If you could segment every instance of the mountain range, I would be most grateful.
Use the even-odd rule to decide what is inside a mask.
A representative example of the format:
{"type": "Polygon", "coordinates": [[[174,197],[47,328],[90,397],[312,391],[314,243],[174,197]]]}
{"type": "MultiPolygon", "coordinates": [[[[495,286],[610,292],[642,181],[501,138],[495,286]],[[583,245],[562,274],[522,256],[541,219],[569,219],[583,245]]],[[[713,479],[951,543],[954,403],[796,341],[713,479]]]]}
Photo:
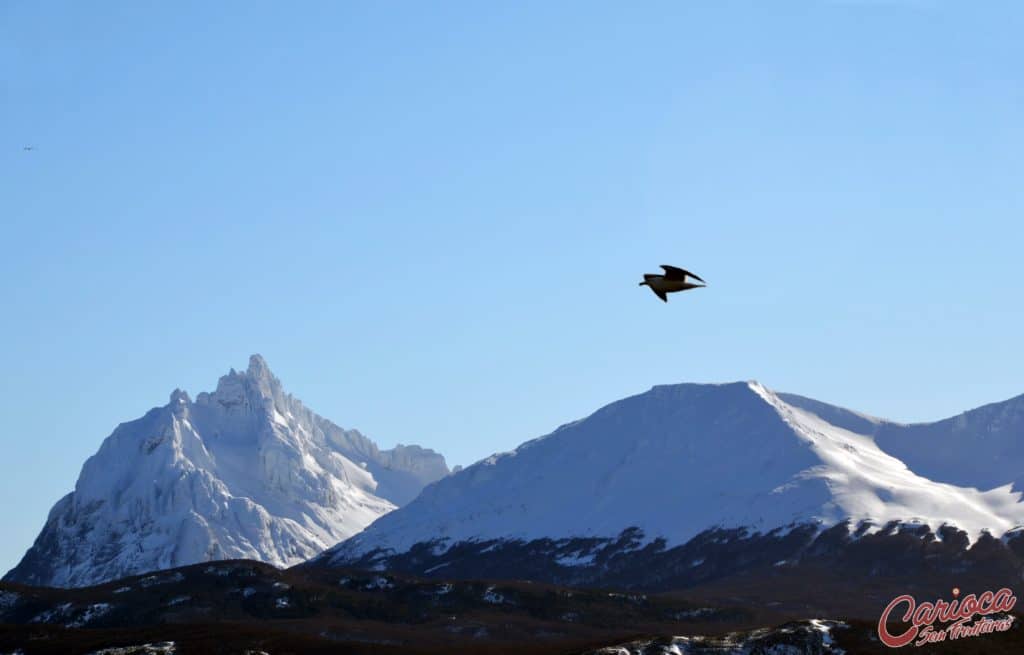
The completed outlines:
{"type": "Polygon", "coordinates": [[[528,579],[568,585],[611,585],[625,588],[676,589],[746,575],[799,575],[808,565],[858,575],[983,573],[995,580],[1024,572],[1024,439],[1024,395],[933,423],[899,424],[793,394],[777,393],[756,382],[664,385],[610,404],[547,435],[452,473],[438,453],[412,445],[383,451],[365,436],[322,419],[284,391],[261,357],[252,356],[247,370],[222,376],[215,391],[191,398],[176,389],[167,405],[118,427],[86,463],[74,490],[55,505],[33,547],[4,580],[34,585],[77,587],[144,572],[210,560],[248,558],[280,566],[385,570],[438,578],[528,579]]]}

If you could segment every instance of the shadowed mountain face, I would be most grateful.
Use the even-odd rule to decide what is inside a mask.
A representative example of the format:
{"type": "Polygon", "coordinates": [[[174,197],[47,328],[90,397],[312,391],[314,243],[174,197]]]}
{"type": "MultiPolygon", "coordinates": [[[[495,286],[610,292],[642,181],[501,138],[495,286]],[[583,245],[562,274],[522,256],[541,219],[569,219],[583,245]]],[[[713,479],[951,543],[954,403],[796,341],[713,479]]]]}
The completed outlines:
{"type": "Polygon", "coordinates": [[[296,564],[356,532],[416,494],[423,486],[449,473],[442,456],[411,445],[384,452],[358,432],[344,430],[307,409],[301,402],[286,393],[261,357],[254,355],[246,372],[232,372],[221,378],[214,393],[200,393],[193,403],[184,391],[175,390],[168,405],[151,410],[142,418],[120,425],[85,464],[74,490],[55,505],[34,545],[4,580],[50,586],[81,586],[141,572],[202,561],[244,557],[282,565],[296,564]]]}
{"type": "Polygon", "coordinates": [[[987,405],[935,423],[903,425],[888,423],[880,424],[874,436],[881,447],[900,459],[917,472],[933,479],[958,485],[975,487],[984,490],[1011,483],[1016,491],[1024,491],[1024,394],[1003,402],[987,405]]]}

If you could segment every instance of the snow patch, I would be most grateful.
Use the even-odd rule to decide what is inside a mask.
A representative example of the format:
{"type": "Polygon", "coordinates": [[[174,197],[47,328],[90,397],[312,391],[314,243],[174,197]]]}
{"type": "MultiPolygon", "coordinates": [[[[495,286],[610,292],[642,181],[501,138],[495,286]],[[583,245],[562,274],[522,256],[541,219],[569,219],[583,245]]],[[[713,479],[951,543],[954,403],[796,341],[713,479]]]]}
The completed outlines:
{"type": "Polygon", "coordinates": [[[214,575],[222,577],[230,576],[231,570],[229,567],[217,566],[209,566],[204,569],[204,573],[208,575],[214,575]]]}
{"type": "Polygon", "coordinates": [[[718,611],[713,608],[703,607],[694,609],[675,612],[672,616],[677,620],[685,620],[705,617],[713,615],[718,611]]]}
{"type": "Polygon", "coordinates": [[[72,603],[67,602],[45,611],[30,619],[29,623],[55,623],[63,619],[69,615],[73,607],[72,603]]]}
{"type": "Polygon", "coordinates": [[[555,561],[559,566],[568,567],[576,567],[589,566],[593,564],[596,553],[586,553],[579,551],[557,557],[555,561]]]}
{"type": "Polygon", "coordinates": [[[822,633],[822,638],[823,644],[826,650],[837,655],[843,655],[846,651],[835,646],[834,639],[831,633],[833,629],[840,628],[847,628],[848,624],[838,621],[815,619],[811,619],[809,622],[812,628],[822,633]]]}
{"type": "Polygon", "coordinates": [[[110,612],[113,607],[107,603],[97,603],[88,606],[72,621],[66,624],[66,627],[73,628],[78,628],[87,626],[93,621],[102,617],[110,612]]]}
{"type": "Polygon", "coordinates": [[[10,609],[12,607],[17,603],[21,596],[18,593],[9,591],[0,591],[0,610],[10,609]]]}
{"type": "Polygon", "coordinates": [[[509,602],[507,598],[504,594],[497,592],[493,586],[488,586],[481,598],[486,602],[492,604],[504,604],[509,602]]]}
{"type": "Polygon", "coordinates": [[[129,646],[109,648],[94,651],[89,655],[173,655],[177,652],[175,642],[170,641],[168,642],[160,642],[150,643],[133,646],[129,646]]]}
{"type": "Polygon", "coordinates": [[[393,589],[395,585],[384,576],[378,576],[368,582],[364,587],[365,590],[382,590],[393,589]]]}
{"type": "Polygon", "coordinates": [[[143,578],[139,581],[139,585],[144,588],[147,588],[158,585],[177,583],[184,581],[184,577],[180,572],[176,572],[171,575],[165,576],[153,575],[143,578]]]}

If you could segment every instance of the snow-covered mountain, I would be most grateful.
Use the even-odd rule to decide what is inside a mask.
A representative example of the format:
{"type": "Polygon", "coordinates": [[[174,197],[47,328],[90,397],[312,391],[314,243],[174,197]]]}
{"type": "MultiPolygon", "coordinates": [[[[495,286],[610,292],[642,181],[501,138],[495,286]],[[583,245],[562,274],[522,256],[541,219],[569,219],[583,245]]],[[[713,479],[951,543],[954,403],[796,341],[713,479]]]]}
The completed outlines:
{"type": "MultiPolygon", "coordinates": [[[[508,562],[546,555],[563,567],[589,566],[615,548],[637,549],[653,543],[654,551],[765,534],[781,539],[798,528],[803,536],[792,545],[803,549],[831,526],[846,525],[848,534],[867,535],[898,523],[940,539],[950,525],[965,534],[969,544],[988,534],[999,536],[1024,523],[1024,503],[1011,485],[1021,477],[1024,449],[1016,400],[1002,410],[987,408],[977,421],[956,419],[927,426],[903,426],[797,396],[779,395],[755,382],[718,385],[687,384],[655,387],[648,392],[610,404],[586,418],[564,426],[509,453],[497,454],[427,487],[418,498],[317,559],[317,563],[388,567],[422,573],[453,574],[461,557],[517,552],[508,562]],[[926,478],[883,449],[877,439],[929,454],[907,458],[949,475],[958,469],[956,459],[932,465],[946,453],[957,459],[996,435],[1001,457],[1016,456],[1015,463],[989,469],[974,467],[971,487],[926,478]],[[982,419],[992,416],[1003,430],[982,419]]],[[[690,549],[698,564],[711,554],[690,549]]],[[[463,569],[468,575],[489,574],[477,568],[463,569]]],[[[760,540],[756,548],[769,551],[760,540]]]]}
{"type": "Polygon", "coordinates": [[[4,579],[28,584],[66,587],[81,586],[152,570],[217,559],[248,558],[283,566],[298,563],[363,529],[366,525],[411,499],[425,485],[449,473],[443,457],[429,450],[405,445],[384,452],[357,431],[344,430],[311,411],[285,391],[259,355],[253,355],[245,372],[232,371],[221,378],[214,393],[200,393],[194,402],[182,390],[175,390],[166,406],[153,409],[139,419],[119,425],[83,467],[74,490],[56,503],[33,547],[4,579]]]}

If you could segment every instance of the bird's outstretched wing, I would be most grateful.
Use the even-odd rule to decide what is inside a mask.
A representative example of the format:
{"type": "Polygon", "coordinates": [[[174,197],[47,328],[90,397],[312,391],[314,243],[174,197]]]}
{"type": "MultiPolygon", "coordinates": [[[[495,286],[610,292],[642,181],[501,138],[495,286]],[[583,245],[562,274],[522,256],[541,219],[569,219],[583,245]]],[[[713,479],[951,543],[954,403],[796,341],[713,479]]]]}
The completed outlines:
{"type": "Polygon", "coordinates": [[[685,281],[687,275],[701,282],[705,282],[702,278],[684,269],[668,265],[661,265],[665,272],[665,279],[672,280],[685,281]]]}
{"type": "Polygon", "coordinates": [[[667,294],[663,291],[651,287],[651,291],[664,302],[668,302],[667,294]]]}

